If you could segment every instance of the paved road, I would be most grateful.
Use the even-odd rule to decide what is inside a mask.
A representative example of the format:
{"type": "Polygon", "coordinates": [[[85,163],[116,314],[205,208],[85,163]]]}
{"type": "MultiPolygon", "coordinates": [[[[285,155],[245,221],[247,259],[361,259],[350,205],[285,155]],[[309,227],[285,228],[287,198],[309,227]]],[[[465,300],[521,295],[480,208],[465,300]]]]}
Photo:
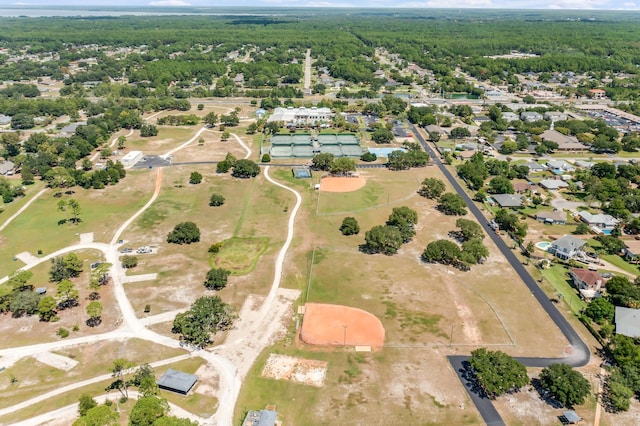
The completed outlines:
{"type": "MultiPolygon", "coordinates": [[[[590,352],[588,347],[527,271],[512,251],[500,237],[494,233],[488,225],[487,220],[480,210],[441,161],[439,156],[426,142],[416,128],[412,125],[412,130],[425,150],[429,153],[440,170],[449,181],[455,190],[466,202],[470,211],[476,218],[527,287],[569,342],[572,350],[569,356],[562,358],[546,358],[526,357],[516,358],[525,365],[531,367],[545,367],[552,363],[564,363],[574,366],[584,366],[590,361],[590,352]]],[[[504,424],[490,400],[481,398],[466,384],[466,380],[461,375],[460,368],[466,357],[448,357],[451,363],[470,396],[486,423],[490,425],[504,424]]],[[[539,332],[535,328],[531,332],[539,332]]]]}

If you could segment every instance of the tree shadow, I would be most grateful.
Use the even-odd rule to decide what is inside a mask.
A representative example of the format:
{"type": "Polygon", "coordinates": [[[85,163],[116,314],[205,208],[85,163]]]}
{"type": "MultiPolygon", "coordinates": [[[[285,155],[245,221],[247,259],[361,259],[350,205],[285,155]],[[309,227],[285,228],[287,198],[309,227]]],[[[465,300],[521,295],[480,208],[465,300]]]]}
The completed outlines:
{"type": "Polygon", "coordinates": [[[534,378],[530,381],[532,386],[536,391],[541,399],[548,405],[554,408],[559,409],[564,407],[560,402],[555,399],[551,393],[543,387],[541,382],[539,378],[534,378]]]}
{"type": "Polygon", "coordinates": [[[88,326],[93,328],[101,324],[102,323],[102,319],[100,318],[90,318],[86,320],[87,327],[88,326]]]}
{"type": "Polygon", "coordinates": [[[475,374],[468,361],[462,361],[463,368],[459,370],[459,375],[463,380],[466,387],[472,392],[476,394],[481,398],[486,399],[493,399],[484,389],[479,383],[475,374]]]}
{"type": "Polygon", "coordinates": [[[63,225],[67,223],[67,219],[60,219],[59,221],[58,219],[57,225],[59,226],[63,225]]]}

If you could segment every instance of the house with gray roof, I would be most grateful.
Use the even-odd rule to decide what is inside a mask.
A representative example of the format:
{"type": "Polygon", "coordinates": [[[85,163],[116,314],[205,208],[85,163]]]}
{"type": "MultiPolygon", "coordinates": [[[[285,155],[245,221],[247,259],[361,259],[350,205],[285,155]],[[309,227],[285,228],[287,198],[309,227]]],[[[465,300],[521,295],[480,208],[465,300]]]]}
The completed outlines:
{"type": "Polygon", "coordinates": [[[582,247],[586,244],[584,240],[568,235],[566,235],[552,242],[548,250],[551,253],[560,258],[565,260],[573,258],[577,254],[581,251],[582,247]]]}
{"type": "Polygon", "coordinates": [[[520,119],[525,122],[534,122],[543,120],[543,115],[537,112],[533,111],[525,111],[520,114],[520,119]]]}
{"type": "Polygon", "coordinates": [[[0,161],[0,175],[6,175],[13,171],[15,169],[15,165],[13,162],[6,160],[8,161],[0,161]]]}
{"type": "Polygon", "coordinates": [[[587,169],[591,169],[595,163],[595,162],[580,160],[578,160],[574,163],[576,167],[587,169]]]}
{"type": "Polygon", "coordinates": [[[568,116],[567,114],[559,111],[546,111],[543,116],[545,120],[548,120],[553,122],[567,120],[568,116]]]}
{"type": "Polygon", "coordinates": [[[0,127],[8,126],[11,124],[12,118],[9,116],[2,114],[0,114],[0,127]]]}
{"type": "Polygon", "coordinates": [[[547,141],[556,143],[559,147],[555,150],[562,151],[571,151],[576,152],[585,151],[589,150],[587,146],[581,143],[574,137],[565,135],[553,129],[550,129],[543,132],[540,136],[543,141],[547,141]]]}
{"type": "Polygon", "coordinates": [[[568,183],[563,181],[564,180],[556,179],[546,179],[539,182],[539,185],[544,188],[548,190],[556,190],[569,187],[568,183]]]}
{"type": "Polygon", "coordinates": [[[545,171],[547,168],[547,166],[543,164],[531,161],[525,164],[529,169],[530,173],[535,173],[545,171]]]}
{"type": "Polygon", "coordinates": [[[503,112],[502,114],[502,118],[508,122],[511,122],[519,120],[519,116],[515,113],[513,112],[503,112]]]}
{"type": "Polygon", "coordinates": [[[581,211],[577,214],[583,222],[587,224],[593,228],[598,228],[599,232],[597,233],[602,233],[602,231],[609,231],[615,228],[619,222],[619,220],[610,215],[606,214],[592,214],[587,211],[581,211]]]}
{"type": "Polygon", "coordinates": [[[617,306],[615,308],[615,324],[616,328],[615,330],[616,334],[619,334],[634,338],[640,337],[640,309],[634,309],[617,306]]]}
{"type": "Polygon", "coordinates": [[[522,207],[522,198],[520,195],[510,194],[496,194],[491,196],[501,208],[517,208],[522,207]]]}
{"type": "Polygon", "coordinates": [[[552,169],[564,171],[562,172],[571,172],[575,170],[575,167],[569,163],[564,160],[549,160],[546,164],[547,167],[552,169]]]}
{"type": "Polygon", "coordinates": [[[567,218],[567,214],[562,210],[556,210],[552,211],[546,210],[548,211],[538,211],[535,216],[536,220],[540,221],[546,224],[558,224],[565,225],[567,218]]]}
{"type": "Polygon", "coordinates": [[[186,395],[195,384],[197,380],[197,376],[172,369],[168,369],[161,378],[157,382],[159,388],[186,395]]]}
{"type": "Polygon", "coordinates": [[[248,411],[246,416],[241,426],[275,426],[277,419],[277,411],[265,409],[266,410],[254,410],[248,411]]]}

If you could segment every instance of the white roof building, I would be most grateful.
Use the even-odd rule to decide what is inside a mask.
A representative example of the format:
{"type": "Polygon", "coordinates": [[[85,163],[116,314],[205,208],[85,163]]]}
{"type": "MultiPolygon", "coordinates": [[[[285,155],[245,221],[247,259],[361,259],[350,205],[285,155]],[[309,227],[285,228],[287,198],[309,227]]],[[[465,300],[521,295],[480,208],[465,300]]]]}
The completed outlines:
{"type": "Polygon", "coordinates": [[[325,122],[331,120],[334,115],[329,108],[315,108],[317,107],[307,108],[303,107],[297,108],[290,107],[288,108],[276,108],[272,114],[268,119],[267,122],[280,121],[285,122],[285,124],[291,123],[294,124],[312,124],[316,122],[325,122]]]}

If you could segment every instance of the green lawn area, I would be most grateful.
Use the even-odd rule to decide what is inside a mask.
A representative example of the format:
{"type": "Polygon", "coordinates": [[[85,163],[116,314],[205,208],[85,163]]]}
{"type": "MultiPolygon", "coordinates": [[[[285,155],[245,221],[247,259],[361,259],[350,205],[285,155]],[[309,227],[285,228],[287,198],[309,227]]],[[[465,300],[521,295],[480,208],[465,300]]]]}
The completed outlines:
{"type": "Polygon", "coordinates": [[[640,158],[640,152],[633,152],[621,151],[616,154],[618,157],[627,158],[640,158]]]}
{"type": "Polygon", "coordinates": [[[604,260],[614,265],[615,266],[628,272],[631,274],[636,275],[640,274],[640,271],[637,265],[634,265],[628,262],[618,255],[601,255],[600,257],[604,260]]]}
{"type": "Polygon", "coordinates": [[[222,246],[219,252],[212,257],[212,263],[221,268],[231,271],[233,275],[244,275],[253,271],[259,258],[266,250],[268,246],[269,238],[232,238],[222,242],[222,246]]]}
{"type": "Polygon", "coordinates": [[[571,279],[567,274],[569,270],[567,267],[559,265],[553,265],[552,267],[542,270],[542,274],[546,280],[548,280],[553,286],[556,291],[562,295],[562,297],[570,307],[572,312],[577,315],[587,305],[580,297],[577,290],[573,287],[571,279]]]}

